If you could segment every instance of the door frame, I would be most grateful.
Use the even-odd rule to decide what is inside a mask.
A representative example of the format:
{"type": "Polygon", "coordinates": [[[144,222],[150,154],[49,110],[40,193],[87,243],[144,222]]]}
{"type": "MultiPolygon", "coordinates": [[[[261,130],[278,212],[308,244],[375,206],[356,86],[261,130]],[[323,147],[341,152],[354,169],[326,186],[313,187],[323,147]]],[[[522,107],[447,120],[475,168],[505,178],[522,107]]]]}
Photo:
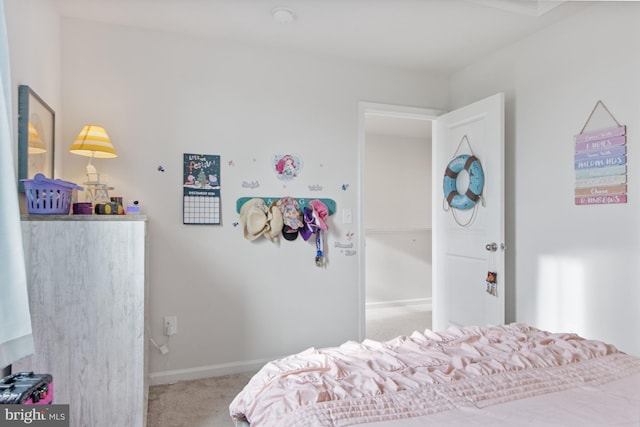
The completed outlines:
{"type": "Polygon", "coordinates": [[[358,108],[358,139],[357,156],[358,160],[357,193],[358,218],[357,238],[358,250],[357,254],[358,270],[358,313],[359,317],[358,334],[358,341],[362,341],[366,336],[366,255],[365,208],[365,164],[366,142],[366,114],[372,114],[393,117],[423,120],[434,120],[447,111],[435,109],[360,101],[358,108]]]}

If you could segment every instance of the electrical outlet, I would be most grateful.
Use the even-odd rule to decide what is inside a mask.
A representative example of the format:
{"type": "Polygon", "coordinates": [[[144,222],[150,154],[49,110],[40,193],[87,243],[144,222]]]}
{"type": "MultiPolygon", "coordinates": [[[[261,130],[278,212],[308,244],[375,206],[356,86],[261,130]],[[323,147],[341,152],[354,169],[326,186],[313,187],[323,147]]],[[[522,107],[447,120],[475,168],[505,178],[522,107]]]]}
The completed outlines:
{"type": "Polygon", "coordinates": [[[171,336],[177,334],[177,316],[165,316],[164,319],[164,334],[167,336],[171,336]]]}

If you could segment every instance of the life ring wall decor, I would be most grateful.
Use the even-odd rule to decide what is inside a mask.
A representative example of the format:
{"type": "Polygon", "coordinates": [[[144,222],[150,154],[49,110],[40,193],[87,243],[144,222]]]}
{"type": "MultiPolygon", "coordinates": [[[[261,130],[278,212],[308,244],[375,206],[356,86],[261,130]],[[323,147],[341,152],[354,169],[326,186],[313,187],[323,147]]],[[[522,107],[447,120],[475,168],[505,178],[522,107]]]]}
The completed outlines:
{"type": "Polygon", "coordinates": [[[482,195],[484,188],[484,172],[480,161],[473,151],[466,134],[461,140],[454,154],[454,158],[448,164],[443,177],[443,188],[444,192],[443,207],[444,211],[451,211],[453,217],[457,224],[463,227],[470,225],[474,221],[478,208],[478,202],[485,203],[482,195]],[[469,177],[469,184],[464,192],[459,192],[457,184],[460,174],[463,170],[467,172],[469,177]],[[467,211],[473,209],[472,214],[466,222],[461,222],[458,217],[456,211],[467,211]],[[471,154],[463,154],[457,155],[463,142],[466,142],[469,147],[471,154]]]}
{"type": "Polygon", "coordinates": [[[484,173],[479,159],[473,155],[463,154],[451,160],[445,171],[443,183],[444,196],[449,206],[456,209],[463,210],[467,210],[473,208],[480,198],[484,187],[484,173]],[[469,184],[465,193],[460,194],[457,189],[457,181],[459,174],[463,170],[467,171],[469,178],[469,184]]]}

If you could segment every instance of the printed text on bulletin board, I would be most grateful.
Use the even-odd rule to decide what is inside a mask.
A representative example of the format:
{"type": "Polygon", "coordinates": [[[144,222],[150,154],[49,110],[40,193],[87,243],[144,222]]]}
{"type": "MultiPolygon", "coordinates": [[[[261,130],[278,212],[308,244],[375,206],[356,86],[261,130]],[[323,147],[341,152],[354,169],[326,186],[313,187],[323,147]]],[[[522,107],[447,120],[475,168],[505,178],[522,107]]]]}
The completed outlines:
{"type": "Polygon", "coordinates": [[[220,193],[221,189],[220,176],[220,155],[191,154],[184,154],[183,163],[183,224],[220,225],[221,201],[220,193]]]}

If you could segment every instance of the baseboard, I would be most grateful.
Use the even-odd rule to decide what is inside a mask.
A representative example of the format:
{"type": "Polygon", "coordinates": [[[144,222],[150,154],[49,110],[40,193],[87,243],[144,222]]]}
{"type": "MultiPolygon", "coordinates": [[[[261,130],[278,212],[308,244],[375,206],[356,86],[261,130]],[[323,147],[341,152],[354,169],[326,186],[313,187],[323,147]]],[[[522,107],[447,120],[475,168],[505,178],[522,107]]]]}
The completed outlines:
{"type": "Polygon", "coordinates": [[[185,381],[234,374],[240,373],[253,372],[257,371],[268,362],[276,358],[270,358],[268,359],[263,359],[247,361],[210,365],[192,368],[162,371],[151,373],[149,376],[149,385],[172,384],[181,381],[185,381]]]}
{"type": "Polygon", "coordinates": [[[432,310],[432,298],[418,298],[420,299],[398,300],[386,301],[374,302],[366,303],[366,309],[390,308],[393,307],[400,307],[416,305],[423,305],[427,306],[428,310],[432,310]]]}
{"type": "MultiPolygon", "coordinates": [[[[203,366],[193,368],[172,370],[154,372],[150,374],[149,383],[151,385],[171,384],[181,381],[185,381],[240,373],[253,372],[258,370],[271,360],[277,359],[277,356],[272,358],[227,363],[203,366]]],[[[431,298],[420,298],[422,299],[401,300],[377,302],[367,303],[365,308],[370,309],[422,305],[426,305],[430,311],[433,303],[431,298]]]]}

